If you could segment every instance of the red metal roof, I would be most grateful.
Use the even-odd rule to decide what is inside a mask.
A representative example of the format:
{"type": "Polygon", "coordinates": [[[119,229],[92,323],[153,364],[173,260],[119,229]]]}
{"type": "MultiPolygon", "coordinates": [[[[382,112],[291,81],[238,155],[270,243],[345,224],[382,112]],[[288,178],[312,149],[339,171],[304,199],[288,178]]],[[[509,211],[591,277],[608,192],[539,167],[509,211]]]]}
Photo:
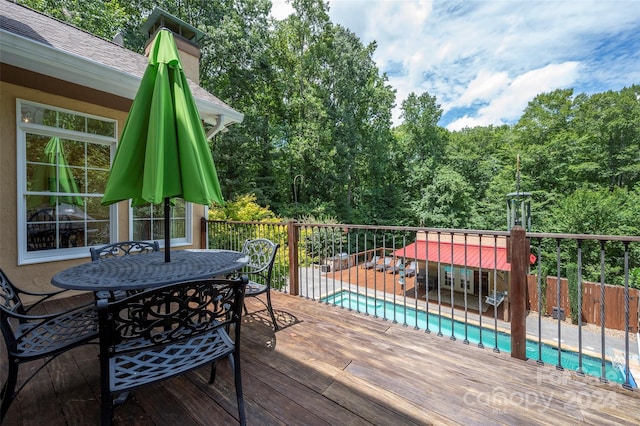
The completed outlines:
{"type": "MultiPolygon", "coordinates": [[[[463,267],[465,266],[475,268],[490,269],[495,269],[503,271],[510,271],[510,263],[507,262],[507,252],[506,248],[501,247],[470,245],[432,241],[417,241],[395,251],[393,255],[397,257],[401,257],[438,262],[438,259],[443,265],[450,264],[463,267]],[[465,246],[466,248],[466,261],[465,258],[465,246]]],[[[533,264],[536,258],[534,255],[530,255],[530,260],[533,264]]]]}

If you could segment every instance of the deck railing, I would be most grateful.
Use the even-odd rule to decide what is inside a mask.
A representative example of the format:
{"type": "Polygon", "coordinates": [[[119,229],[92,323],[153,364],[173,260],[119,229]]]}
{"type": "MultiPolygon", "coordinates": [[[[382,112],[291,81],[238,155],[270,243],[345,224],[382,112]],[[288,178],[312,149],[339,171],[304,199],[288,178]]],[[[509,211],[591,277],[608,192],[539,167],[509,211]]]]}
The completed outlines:
{"type": "MultiPolygon", "coordinates": [[[[501,341],[507,340],[511,355],[521,359],[532,358],[544,364],[543,349],[550,345],[556,347],[557,358],[552,361],[562,371],[567,349],[575,352],[577,374],[584,374],[586,361],[600,363],[599,372],[586,371],[606,383],[612,378],[611,365],[623,376],[620,381],[625,389],[636,387],[632,373],[637,365],[640,313],[638,307],[640,272],[640,237],[528,233],[516,226],[511,232],[386,226],[307,224],[295,222],[236,222],[210,221],[203,219],[202,243],[208,247],[240,250],[246,238],[264,237],[279,243],[281,247],[274,268],[274,288],[280,291],[382,318],[464,342],[500,351],[501,341]],[[392,266],[401,260],[398,270],[376,271],[367,265],[375,256],[390,257],[392,266]],[[417,258],[419,271],[405,275],[404,267],[417,258]],[[537,343],[537,353],[525,352],[533,334],[537,343]],[[600,311],[594,322],[593,310],[600,311]]],[[[634,379],[640,381],[640,367],[634,379]]]]}

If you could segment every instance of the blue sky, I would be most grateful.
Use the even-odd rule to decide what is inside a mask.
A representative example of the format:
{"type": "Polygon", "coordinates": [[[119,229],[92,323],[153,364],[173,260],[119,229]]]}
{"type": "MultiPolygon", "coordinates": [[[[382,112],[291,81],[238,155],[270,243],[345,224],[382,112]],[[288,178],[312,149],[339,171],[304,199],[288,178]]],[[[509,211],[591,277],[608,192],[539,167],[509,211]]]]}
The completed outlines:
{"type": "MultiPolygon", "coordinates": [[[[616,91],[640,82],[640,0],[471,0],[461,1],[439,0],[331,0],[329,4],[331,21],[352,30],[365,44],[376,40],[378,47],[373,57],[380,71],[387,73],[389,83],[396,91],[396,107],[393,112],[395,126],[401,123],[399,106],[409,93],[421,94],[427,92],[436,98],[444,112],[440,124],[454,131],[466,127],[509,124],[518,120],[528,103],[538,94],[564,88],[573,88],[575,94],[583,93],[590,94],[612,90],[616,91]]],[[[273,0],[273,16],[280,19],[292,11],[285,0],[273,0]]]]}

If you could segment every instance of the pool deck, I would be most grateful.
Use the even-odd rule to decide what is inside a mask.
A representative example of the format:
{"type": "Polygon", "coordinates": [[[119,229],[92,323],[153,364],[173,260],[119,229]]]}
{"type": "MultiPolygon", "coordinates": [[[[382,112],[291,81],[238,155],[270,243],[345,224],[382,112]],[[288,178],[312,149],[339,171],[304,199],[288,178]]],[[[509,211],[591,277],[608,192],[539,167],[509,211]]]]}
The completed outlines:
{"type": "MultiPolygon", "coordinates": [[[[248,425],[424,425],[428,424],[461,425],[547,425],[551,424],[640,425],[640,391],[627,391],[618,384],[601,383],[595,378],[578,376],[570,371],[558,371],[552,366],[517,360],[506,354],[465,344],[398,324],[304,298],[273,292],[273,302],[281,329],[275,333],[262,306],[252,299],[246,301],[250,314],[244,318],[242,333],[242,376],[248,425]]],[[[220,362],[215,384],[207,385],[208,367],[133,391],[125,403],[114,410],[114,425],[238,425],[232,377],[227,362],[220,362]]],[[[62,425],[99,424],[99,372],[96,346],[90,345],[69,351],[52,362],[27,385],[9,411],[5,426],[35,424],[62,425]]],[[[0,364],[0,375],[7,370],[0,364]]]]}

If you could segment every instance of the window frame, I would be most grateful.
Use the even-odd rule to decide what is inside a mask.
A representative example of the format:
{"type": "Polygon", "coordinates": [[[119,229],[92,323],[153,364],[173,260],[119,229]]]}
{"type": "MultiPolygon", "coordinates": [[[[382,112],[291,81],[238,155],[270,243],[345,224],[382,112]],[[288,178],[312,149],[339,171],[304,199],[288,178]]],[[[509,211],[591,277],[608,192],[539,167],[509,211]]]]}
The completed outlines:
{"type": "MultiPolygon", "coordinates": [[[[16,141],[17,205],[17,218],[18,265],[32,264],[89,257],[89,246],[46,250],[28,251],[27,234],[27,155],[26,151],[27,143],[27,133],[47,137],[56,137],[109,146],[110,155],[109,164],[113,161],[117,144],[118,124],[116,119],[108,118],[18,98],[16,102],[16,141]],[[87,118],[114,123],[114,136],[107,136],[87,133],[23,121],[22,114],[23,105],[31,106],[87,118]]],[[[114,241],[118,234],[118,212],[117,203],[109,207],[109,240],[114,241]]]]}

